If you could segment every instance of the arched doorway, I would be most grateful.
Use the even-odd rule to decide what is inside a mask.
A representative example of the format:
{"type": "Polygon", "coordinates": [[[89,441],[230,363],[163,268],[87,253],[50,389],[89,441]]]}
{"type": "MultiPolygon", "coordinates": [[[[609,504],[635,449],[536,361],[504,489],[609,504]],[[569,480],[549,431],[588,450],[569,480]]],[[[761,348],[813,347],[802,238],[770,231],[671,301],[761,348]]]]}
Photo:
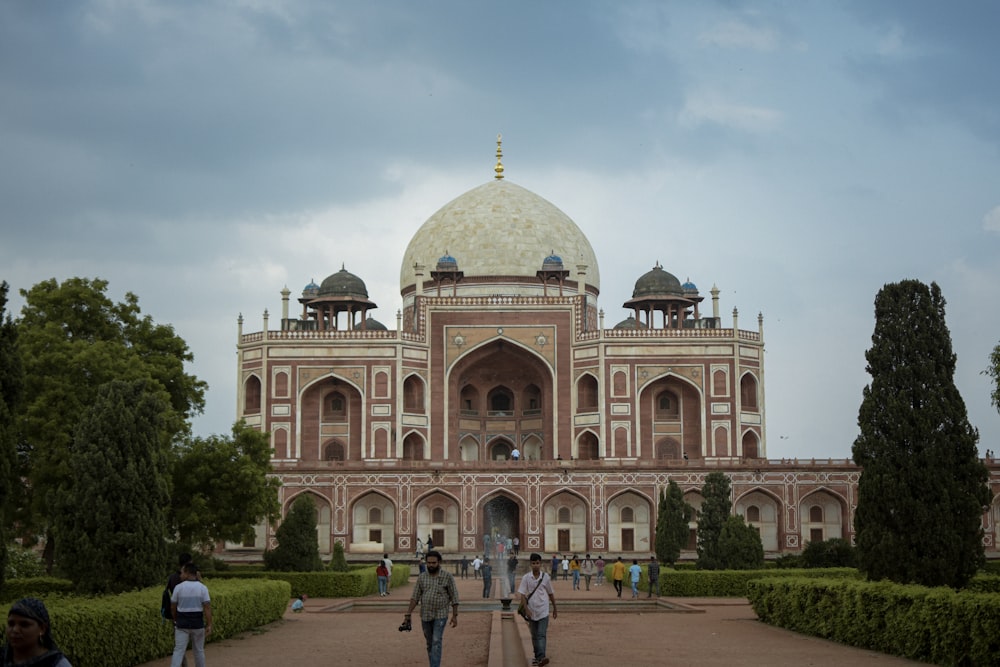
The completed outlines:
{"type": "Polygon", "coordinates": [[[505,438],[498,438],[489,444],[489,459],[495,461],[501,461],[508,460],[511,456],[514,447],[512,443],[505,438]]]}
{"type": "MultiPolygon", "coordinates": [[[[511,538],[516,537],[520,538],[520,507],[515,501],[505,495],[500,495],[487,502],[483,507],[483,535],[490,535],[490,546],[494,545],[498,537],[511,538]]],[[[481,536],[480,541],[485,544],[481,536]]]]}

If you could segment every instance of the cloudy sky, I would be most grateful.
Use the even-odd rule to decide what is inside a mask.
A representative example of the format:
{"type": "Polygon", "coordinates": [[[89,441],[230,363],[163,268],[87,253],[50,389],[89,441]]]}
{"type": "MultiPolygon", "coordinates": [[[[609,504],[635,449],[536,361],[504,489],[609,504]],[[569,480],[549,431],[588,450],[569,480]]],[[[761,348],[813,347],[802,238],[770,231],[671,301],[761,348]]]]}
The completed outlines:
{"type": "Polygon", "coordinates": [[[945,296],[958,369],[956,379],[985,448],[1000,450],[1000,416],[989,402],[989,379],[980,374],[1000,336],[1000,10],[996,2],[873,1],[790,2],[474,1],[90,0],[71,3],[0,1],[0,279],[12,284],[14,314],[24,302],[16,292],[47,278],[98,277],[109,280],[113,299],[135,292],[145,313],[174,326],[196,355],[192,371],[210,384],[205,413],[194,422],[197,434],[226,433],[235,417],[236,319],[242,312],[247,332],[261,330],[263,310],[280,317],[280,291],[286,284],[294,293],[345,266],[366,281],[380,321],[394,327],[402,251],[417,228],[444,203],[493,177],[496,133],[503,132],[506,177],[555,203],[581,226],[598,254],[607,326],[623,318],[634,281],[656,263],[706,292],[718,284],[725,323],[738,307],[741,328],[755,329],[762,312],[766,344],[767,453],[771,457],[850,457],[873,323],[873,299],[883,284],[909,278],[938,282],[945,296]]]}

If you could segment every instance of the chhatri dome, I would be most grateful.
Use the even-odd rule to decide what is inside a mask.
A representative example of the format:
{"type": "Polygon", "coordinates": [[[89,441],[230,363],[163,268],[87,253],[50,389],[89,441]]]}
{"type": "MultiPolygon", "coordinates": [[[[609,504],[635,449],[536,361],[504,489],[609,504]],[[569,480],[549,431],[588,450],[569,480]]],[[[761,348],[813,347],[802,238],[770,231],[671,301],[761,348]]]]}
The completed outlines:
{"type": "Polygon", "coordinates": [[[550,202],[530,191],[504,179],[498,138],[496,178],[459,196],[434,213],[415,233],[405,251],[400,272],[400,288],[405,297],[416,284],[416,264],[422,265],[422,280],[430,281],[430,274],[443,254],[460,266],[464,274],[464,282],[459,284],[459,292],[489,294],[536,293],[541,294],[542,287],[535,274],[551,254],[560,257],[569,273],[568,280],[578,281],[578,265],[586,265],[584,283],[599,291],[600,278],[596,255],[584,233],[569,217],[550,202]],[[505,284],[502,290],[497,289],[498,282],[505,284]]]}

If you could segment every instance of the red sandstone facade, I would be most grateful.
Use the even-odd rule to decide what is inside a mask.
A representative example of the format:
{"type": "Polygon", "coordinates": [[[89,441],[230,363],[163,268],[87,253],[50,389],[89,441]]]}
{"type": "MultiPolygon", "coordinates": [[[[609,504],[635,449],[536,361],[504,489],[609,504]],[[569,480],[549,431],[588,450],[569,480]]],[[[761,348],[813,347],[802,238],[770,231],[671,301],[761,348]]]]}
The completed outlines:
{"type": "MultiPolygon", "coordinates": [[[[289,292],[285,289],[280,329],[270,331],[266,314],[261,332],[245,333],[240,319],[238,416],[271,436],[284,511],[298,494],[311,493],[319,509],[321,552],[340,541],[350,555],[414,552],[418,538],[447,553],[482,553],[485,535],[518,536],[524,551],[646,555],[653,550],[658,495],[672,479],[696,508],[706,474],[720,469],[732,477],[734,510],[758,527],[767,553],[797,552],[808,541],[840,537],[851,539],[859,469],[848,460],[778,461],[766,459],[763,319],[758,316],[755,330],[740,329],[737,311],[725,329],[719,316],[718,290],[712,289],[712,317],[701,317],[697,288],[656,267],[638,280],[633,298],[624,304],[634,315],[609,329],[597,304],[596,264],[578,264],[574,281],[551,248],[503,247],[508,239],[523,240],[556,215],[542,198],[498,180],[458,198],[429,220],[410,244],[400,280],[403,308],[392,331],[367,316],[374,307],[361,280],[344,270],[303,291],[301,317],[289,317],[289,292]],[[430,273],[418,262],[421,243],[437,248],[426,227],[449,249],[430,273]],[[485,244],[509,265],[477,271],[475,258],[485,244]],[[482,221],[502,235],[482,239],[482,221]],[[517,232],[533,210],[533,227],[517,232]],[[455,249],[464,243],[469,263],[455,249]]],[[[564,227],[536,242],[569,243],[574,256],[586,255],[587,239],[564,227]]],[[[996,553],[998,504],[984,514],[987,551],[996,553]]],[[[251,553],[273,543],[273,527],[262,526],[251,553]]],[[[992,467],[992,484],[1000,492],[1000,472],[992,467]]]]}

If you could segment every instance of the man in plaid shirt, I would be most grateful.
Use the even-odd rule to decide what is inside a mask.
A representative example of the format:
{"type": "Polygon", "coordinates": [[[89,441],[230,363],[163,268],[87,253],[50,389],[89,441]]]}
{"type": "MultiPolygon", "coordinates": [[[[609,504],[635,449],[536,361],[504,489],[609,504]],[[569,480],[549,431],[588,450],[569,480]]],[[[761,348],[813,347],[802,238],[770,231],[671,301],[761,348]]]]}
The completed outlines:
{"type": "Polygon", "coordinates": [[[651,597],[655,591],[656,597],[659,597],[659,587],[658,583],[660,570],[660,566],[655,555],[651,555],[647,570],[649,582],[649,589],[647,597],[651,597]]]}
{"type": "Polygon", "coordinates": [[[421,606],[421,622],[426,644],[430,667],[440,667],[443,634],[447,621],[449,605],[453,610],[450,627],[456,627],[459,601],[458,593],[454,578],[451,574],[441,569],[441,554],[434,549],[426,553],[426,571],[420,574],[414,587],[404,621],[409,621],[413,610],[419,602],[421,606]]]}

